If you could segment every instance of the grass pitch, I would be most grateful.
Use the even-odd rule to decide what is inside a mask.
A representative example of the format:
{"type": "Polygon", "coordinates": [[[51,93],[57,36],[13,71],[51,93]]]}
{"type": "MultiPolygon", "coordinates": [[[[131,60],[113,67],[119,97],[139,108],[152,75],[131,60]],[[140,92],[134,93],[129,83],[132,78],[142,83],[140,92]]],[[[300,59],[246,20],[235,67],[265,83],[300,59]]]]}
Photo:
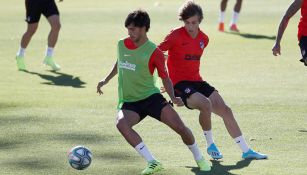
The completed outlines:
{"type": "MultiPolygon", "coordinates": [[[[151,28],[148,34],[152,41],[159,43],[172,28],[181,25],[177,18],[177,12],[182,2],[173,0],[163,1],[157,6],[156,1],[150,0],[118,1],[91,0],[85,1],[77,0],[58,3],[61,14],[62,28],[54,59],[63,67],[58,73],[48,71],[42,64],[49,27],[47,21],[42,17],[40,25],[27,50],[26,63],[29,72],[19,72],[16,67],[14,57],[19,45],[21,36],[25,30],[26,24],[23,20],[25,12],[23,1],[12,0],[0,2],[0,72],[2,76],[0,84],[0,174],[40,175],[45,174],[63,175],[76,174],[100,175],[121,174],[140,174],[146,163],[126,142],[116,129],[115,122],[117,92],[116,91],[117,81],[113,80],[105,87],[103,96],[97,96],[95,87],[98,81],[108,73],[115,60],[117,40],[126,36],[127,32],[124,26],[125,16],[132,10],[141,7],[149,12],[151,19],[151,28]],[[71,168],[66,159],[66,152],[72,147],[80,144],[89,147],[94,155],[92,165],[84,171],[78,171],[71,168]]],[[[275,0],[258,0],[256,1],[244,1],[239,23],[240,34],[217,32],[218,1],[200,1],[204,11],[204,20],[200,27],[209,35],[210,42],[203,55],[201,71],[204,78],[217,89],[234,112],[237,120],[248,142],[255,150],[268,154],[269,159],[261,161],[242,161],[240,150],[228,134],[221,119],[214,115],[212,120],[215,141],[225,157],[220,161],[212,161],[212,172],[202,174],[277,174],[306,174],[307,116],[307,70],[299,61],[300,53],[296,37],[299,14],[292,19],[282,41],[282,56],[278,58],[272,57],[271,50],[279,21],[290,2],[275,0]]],[[[152,119],[148,118],[135,128],[140,134],[151,151],[163,164],[165,168],[160,174],[165,175],[201,174],[198,170],[191,154],[177,135],[168,128],[152,119]]],[[[205,142],[197,119],[198,113],[184,108],[176,108],[184,121],[192,130],[200,147],[205,155],[205,142]]],[[[229,22],[234,2],[230,0],[225,19],[229,22]]]]}

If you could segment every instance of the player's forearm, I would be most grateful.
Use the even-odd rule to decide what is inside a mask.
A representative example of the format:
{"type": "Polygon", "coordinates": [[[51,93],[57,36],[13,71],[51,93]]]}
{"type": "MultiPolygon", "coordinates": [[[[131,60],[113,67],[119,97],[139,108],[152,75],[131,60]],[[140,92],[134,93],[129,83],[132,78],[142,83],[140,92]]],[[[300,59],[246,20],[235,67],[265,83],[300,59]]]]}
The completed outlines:
{"type": "Polygon", "coordinates": [[[287,27],[289,20],[289,18],[287,18],[284,16],[280,23],[278,30],[277,36],[276,39],[276,43],[279,44],[280,44],[281,40],[285,30],[287,27]]]}
{"type": "Polygon", "coordinates": [[[111,71],[106,77],[104,80],[106,84],[107,83],[117,74],[117,62],[116,62],[113,67],[111,71]]]}
{"type": "Polygon", "coordinates": [[[162,79],[163,87],[164,85],[165,90],[168,94],[172,101],[175,97],[174,92],[173,85],[169,77],[162,79]]]}
{"type": "Polygon", "coordinates": [[[280,23],[277,36],[276,41],[276,43],[280,44],[280,42],[282,38],[284,32],[287,27],[289,21],[292,17],[292,16],[296,14],[299,9],[301,8],[303,0],[294,0],[292,4],[290,5],[282,19],[280,23]]]}

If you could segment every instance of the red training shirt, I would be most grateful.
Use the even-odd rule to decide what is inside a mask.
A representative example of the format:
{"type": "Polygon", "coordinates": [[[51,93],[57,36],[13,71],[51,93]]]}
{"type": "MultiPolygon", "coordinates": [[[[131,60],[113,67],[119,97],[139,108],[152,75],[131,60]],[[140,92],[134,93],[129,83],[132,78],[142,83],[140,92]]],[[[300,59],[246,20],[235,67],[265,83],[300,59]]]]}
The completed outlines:
{"type": "Polygon", "coordinates": [[[299,39],[303,36],[307,36],[307,0],[304,0],[301,8],[301,16],[300,21],[298,25],[298,39],[301,40],[299,39]]]}
{"type": "Polygon", "coordinates": [[[203,53],[204,48],[208,45],[209,39],[207,35],[200,30],[197,36],[193,39],[189,34],[184,27],[180,27],[172,30],[166,37],[162,43],[157,47],[163,51],[168,51],[168,56],[167,65],[169,73],[170,78],[174,85],[180,81],[202,81],[202,77],[200,75],[200,59],[203,53]]]}

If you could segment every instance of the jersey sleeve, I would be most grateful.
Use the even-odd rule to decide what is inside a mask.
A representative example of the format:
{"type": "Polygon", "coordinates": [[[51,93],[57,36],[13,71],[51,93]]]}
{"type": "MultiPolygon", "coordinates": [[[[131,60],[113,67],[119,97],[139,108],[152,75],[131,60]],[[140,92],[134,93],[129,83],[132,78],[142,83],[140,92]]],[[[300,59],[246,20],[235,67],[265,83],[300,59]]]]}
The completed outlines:
{"type": "Polygon", "coordinates": [[[175,42],[175,39],[174,32],[172,31],[165,37],[164,41],[159,44],[158,48],[162,51],[164,52],[170,50],[173,46],[175,42]]]}
{"type": "Polygon", "coordinates": [[[204,48],[206,48],[208,46],[209,42],[209,38],[205,33],[204,36],[204,48]]]}
{"type": "Polygon", "coordinates": [[[155,69],[157,69],[158,74],[160,78],[164,79],[164,78],[168,77],[168,74],[167,69],[165,64],[165,60],[163,52],[159,49],[157,48],[153,53],[150,58],[149,63],[149,70],[151,74],[153,74],[155,69]]]}

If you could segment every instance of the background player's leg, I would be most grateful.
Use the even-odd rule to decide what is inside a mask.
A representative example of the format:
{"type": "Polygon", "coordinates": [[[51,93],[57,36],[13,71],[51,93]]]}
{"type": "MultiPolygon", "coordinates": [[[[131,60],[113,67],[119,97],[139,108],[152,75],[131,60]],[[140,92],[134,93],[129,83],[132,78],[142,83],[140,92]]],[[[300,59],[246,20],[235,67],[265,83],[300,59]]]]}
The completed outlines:
{"type": "Polygon", "coordinates": [[[230,28],[232,31],[239,32],[238,28],[237,27],[237,23],[239,16],[239,12],[240,14],[242,4],[242,0],[237,0],[233,10],[232,20],[231,21],[230,28]]]}
{"type": "MultiPolygon", "coordinates": [[[[49,23],[51,27],[51,29],[48,36],[48,47],[53,48],[54,48],[56,44],[58,39],[59,33],[61,27],[59,15],[53,15],[47,18],[49,23]]],[[[52,56],[51,54],[50,56],[52,56]]]]}
{"type": "Polygon", "coordinates": [[[30,42],[32,37],[36,31],[38,27],[38,23],[28,23],[26,32],[23,35],[21,40],[20,47],[16,55],[17,66],[19,70],[26,70],[26,68],[24,62],[24,58],[25,50],[30,42]]]}
{"type": "Polygon", "coordinates": [[[28,45],[31,40],[32,36],[34,35],[37,30],[38,26],[38,23],[32,23],[27,25],[27,29],[25,33],[24,33],[22,38],[21,41],[21,45],[20,43],[21,48],[22,48],[26,49],[28,45]]]}
{"type": "Polygon", "coordinates": [[[235,5],[234,8],[234,12],[238,12],[239,13],[241,9],[242,4],[242,0],[237,0],[235,5]]]}
{"type": "Polygon", "coordinates": [[[47,18],[49,23],[51,27],[50,34],[49,32],[48,39],[48,45],[46,51],[45,59],[44,60],[44,64],[51,66],[52,69],[56,71],[59,70],[60,70],[60,66],[56,63],[54,62],[53,57],[54,48],[56,44],[58,39],[59,33],[61,26],[60,22],[59,15],[55,14],[55,15],[50,16],[47,18]]]}
{"type": "Polygon", "coordinates": [[[227,5],[227,1],[229,0],[222,0],[220,5],[220,9],[219,22],[219,31],[224,32],[224,24],[225,16],[225,12],[227,5]]]}

